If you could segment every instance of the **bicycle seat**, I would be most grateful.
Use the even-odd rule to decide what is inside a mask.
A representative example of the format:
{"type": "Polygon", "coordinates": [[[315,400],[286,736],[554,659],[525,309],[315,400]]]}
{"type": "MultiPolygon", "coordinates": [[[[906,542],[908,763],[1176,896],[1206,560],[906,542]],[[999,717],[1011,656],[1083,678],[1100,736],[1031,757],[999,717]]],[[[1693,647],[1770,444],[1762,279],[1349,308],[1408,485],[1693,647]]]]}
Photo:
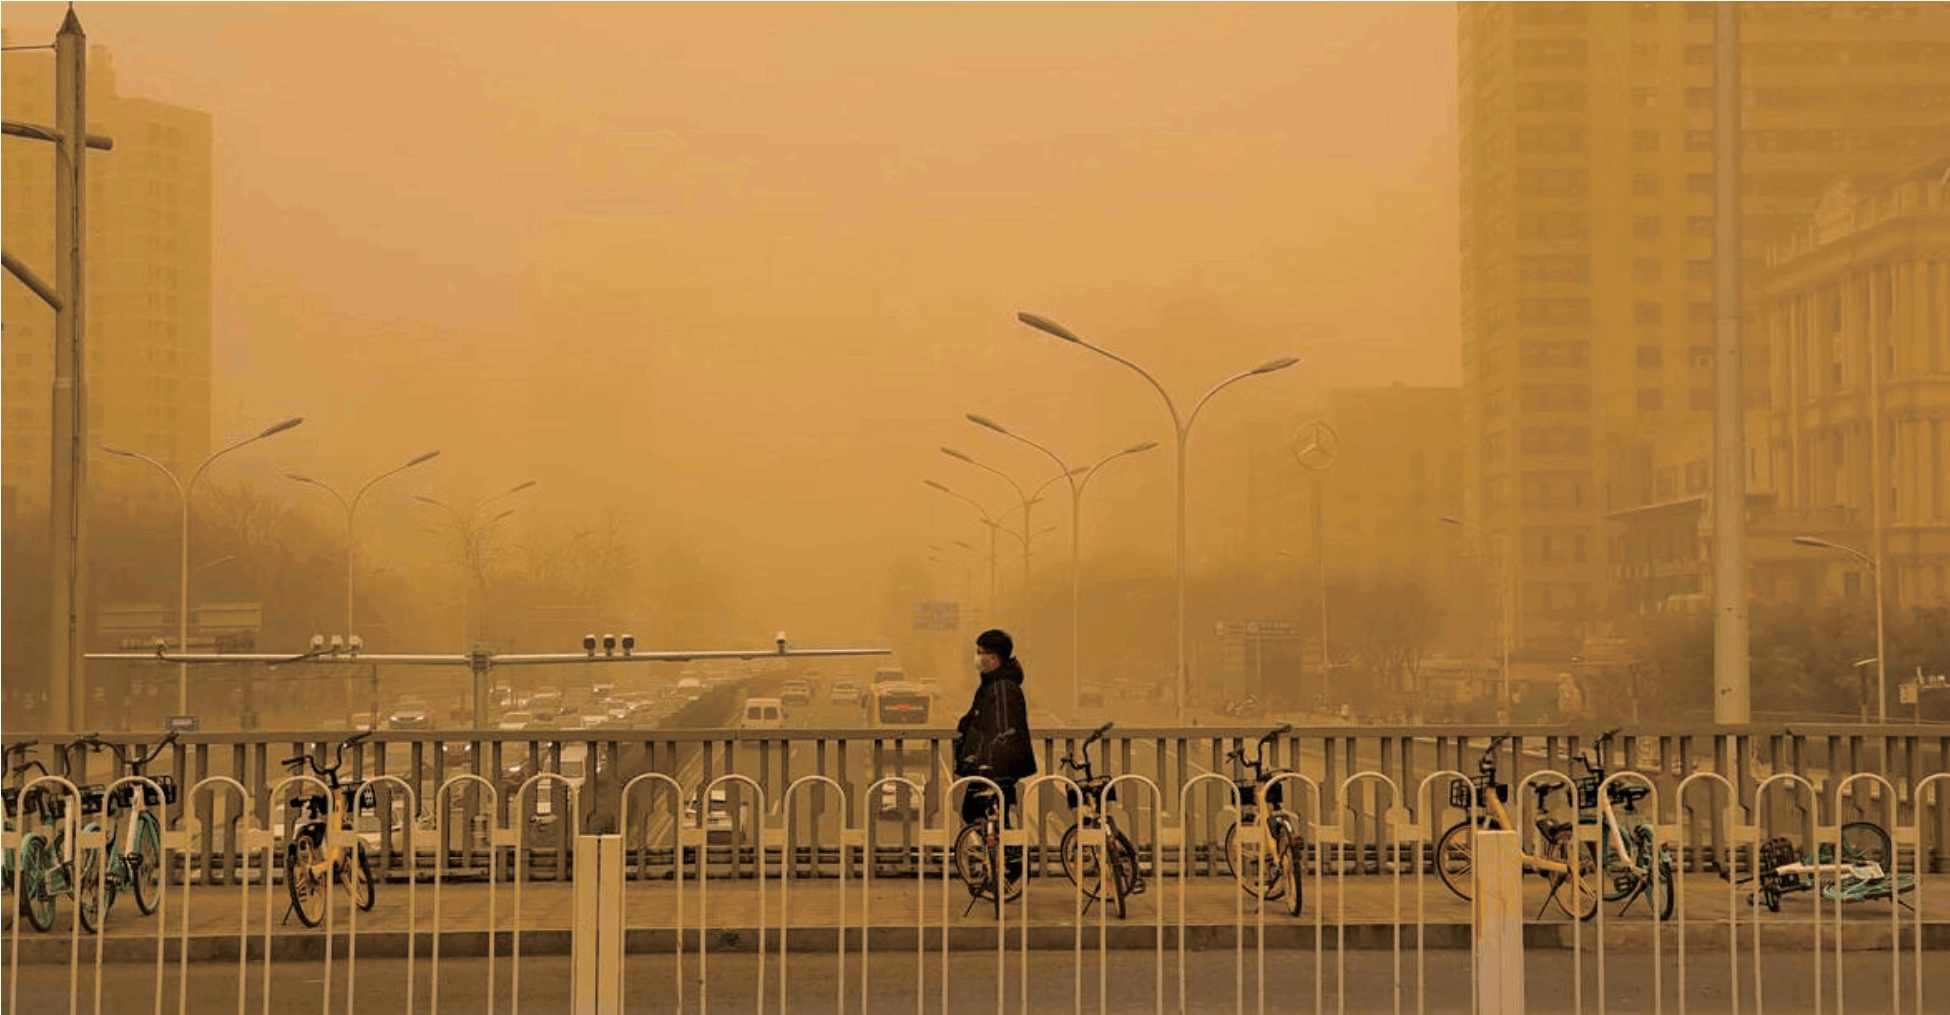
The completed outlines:
{"type": "Polygon", "coordinates": [[[1650,795],[1652,791],[1651,787],[1636,784],[1620,785],[1615,784],[1608,790],[1608,795],[1613,803],[1630,806],[1650,795]]]}

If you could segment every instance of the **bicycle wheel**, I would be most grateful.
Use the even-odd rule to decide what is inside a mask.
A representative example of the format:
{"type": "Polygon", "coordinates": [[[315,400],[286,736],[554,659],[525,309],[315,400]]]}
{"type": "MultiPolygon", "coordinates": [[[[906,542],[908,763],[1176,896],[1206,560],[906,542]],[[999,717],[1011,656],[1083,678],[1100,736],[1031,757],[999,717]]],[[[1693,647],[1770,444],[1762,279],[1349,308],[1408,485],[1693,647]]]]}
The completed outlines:
{"type": "Polygon", "coordinates": [[[326,888],[311,866],[318,861],[317,845],[309,833],[302,830],[287,847],[285,863],[285,881],[293,909],[305,927],[317,927],[323,920],[328,902],[326,888]]]}
{"type": "Polygon", "coordinates": [[[1242,888],[1253,897],[1263,897],[1270,901],[1278,898],[1280,890],[1279,882],[1280,864],[1277,854],[1263,854],[1261,848],[1242,850],[1239,844],[1240,822],[1235,822],[1227,828],[1223,845],[1228,867],[1242,888]]]}
{"type": "Polygon", "coordinates": [[[1125,861],[1121,851],[1116,845],[1110,844],[1106,847],[1109,861],[1107,865],[1110,871],[1110,898],[1115,916],[1121,920],[1125,918],[1127,913],[1126,901],[1131,885],[1125,861]]]}
{"type": "Polygon", "coordinates": [[[1600,848],[1595,851],[1590,843],[1580,843],[1584,861],[1602,874],[1602,899],[1607,902],[1616,902],[1626,898],[1634,891],[1637,872],[1636,851],[1631,855],[1622,855],[1613,848],[1611,836],[1612,822],[1601,818],[1600,827],[1600,848]]]}
{"type": "Polygon", "coordinates": [[[145,916],[154,913],[161,901],[162,858],[158,822],[149,812],[145,811],[137,815],[134,839],[133,860],[131,864],[131,887],[139,912],[145,916]]]}
{"type": "MultiPolygon", "coordinates": [[[[1551,872],[1547,875],[1551,885],[1551,900],[1569,916],[1580,921],[1588,920],[1596,915],[1600,902],[1598,883],[1599,873],[1581,854],[1576,857],[1576,867],[1563,873],[1551,872]]],[[[1573,863],[1573,832],[1568,828],[1553,836],[1542,848],[1541,859],[1569,866],[1573,863]]]]}
{"type": "Polygon", "coordinates": [[[112,880],[104,877],[103,851],[98,849],[78,849],[78,876],[74,885],[77,915],[82,928],[91,934],[98,932],[112,906],[115,896],[115,886],[112,880]]]}
{"type": "Polygon", "coordinates": [[[1435,847],[1434,864],[1441,882],[1462,900],[1472,900],[1473,882],[1473,848],[1474,826],[1465,820],[1453,825],[1440,836],[1435,847]]]}
{"type": "Polygon", "coordinates": [[[1113,829],[1111,835],[1115,841],[1117,849],[1117,865],[1125,871],[1126,896],[1142,894],[1144,890],[1143,875],[1138,853],[1131,841],[1121,829],[1113,829]]]}
{"type": "Polygon", "coordinates": [[[1635,875],[1640,878],[1647,901],[1655,919],[1661,922],[1670,919],[1674,910],[1676,894],[1672,864],[1654,840],[1654,832],[1650,826],[1640,826],[1635,832],[1634,840],[1635,858],[1635,875]]]}
{"type": "Polygon", "coordinates": [[[1303,846],[1295,838],[1287,848],[1286,860],[1282,869],[1283,895],[1288,913],[1296,917],[1300,916],[1303,908],[1303,846]]]}
{"type": "Polygon", "coordinates": [[[28,832],[22,836],[16,855],[20,910],[30,926],[42,933],[50,931],[55,923],[57,912],[57,897],[48,889],[48,874],[58,863],[45,838],[38,833],[28,832]]]}
{"type": "MultiPolygon", "coordinates": [[[[1842,862],[1858,864],[1874,863],[1880,865],[1886,874],[1890,871],[1893,850],[1891,836],[1878,824],[1867,821],[1857,821],[1844,824],[1839,831],[1842,862]]],[[[1825,864],[1833,852],[1831,844],[1822,842],[1817,851],[1825,864]]]]}
{"type": "Polygon", "coordinates": [[[1060,844],[1062,866],[1069,877],[1082,893],[1092,900],[1105,899],[1104,864],[1103,848],[1099,847],[1082,848],[1080,841],[1079,826],[1072,826],[1065,834],[1060,844]]]}
{"type": "Polygon", "coordinates": [[[957,835],[953,849],[953,856],[957,875],[975,896],[982,897],[989,895],[992,882],[990,875],[990,859],[983,837],[983,828],[981,824],[967,824],[957,835]]]}
{"type": "Polygon", "coordinates": [[[337,871],[339,879],[353,902],[361,912],[370,912],[375,902],[375,891],[368,860],[368,855],[364,844],[361,840],[353,850],[349,851],[341,858],[337,871]]]}

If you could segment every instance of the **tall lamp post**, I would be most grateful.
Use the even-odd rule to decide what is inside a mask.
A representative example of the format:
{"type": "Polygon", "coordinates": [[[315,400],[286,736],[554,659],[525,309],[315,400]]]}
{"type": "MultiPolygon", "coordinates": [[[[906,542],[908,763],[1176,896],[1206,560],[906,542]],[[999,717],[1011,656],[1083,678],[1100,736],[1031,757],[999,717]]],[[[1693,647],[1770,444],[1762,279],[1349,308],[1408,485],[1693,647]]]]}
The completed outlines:
{"type": "Polygon", "coordinates": [[[971,422],[1036,449],[1052,460],[1062,472],[1058,478],[1067,480],[1072,497],[1072,535],[1069,560],[1072,614],[1071,620],[1072,646],[1072,722],[1081,714],[1080,696],[1081,676],[1080,647],[1080,500],[1083,489],[1092,475],[1111,460],[1155,448],[1158,442],[1148,441],[1109,455],[1090,467],[1072,469],[1047,447],[1010,430],[992,419],[972,413],[965,417],[971,422]]]}
{"type": "Polygon", "coordinates": [[[285,477],[296,482],[313,485],[333,495],[345,510],[348,542],[346,570],[347,589],[346,596],[345,637],[349,649],[354,631],[354,562],[356,554],[356,545],[354,541],[354,522],[358,503],[372,486],[393,475],[437,458],[441,452],[436,450],[425,453],[374,477],[361,486],[349,501],[330,486],[308,476],[288,472],[285,477]]]}
{"type": "Polygon", "coordinates": [[[1513,621],[1511,588],[1511,569],[1507,547],[1501,545],[1508,539],[1495,540],[1481,527],[1469,524],[1454,516],[1441,516],[1441,522],[1472,531],[1492,545],[1497,559],[1500,616],[1501,672],[1500,707],[1503,715],[1498,718],[1500,722],[1508,721],[1512,708],[1510,670],[1510,650],[1513,621]]]}
{"type": "Polygon", "coordinates": [[[1285,369],[1299,362],[1297,357],[1281,357],[1224,379],[1205,393],[1182,420],[1171,397],[1153,376],[1134,363],[1084,340],[1059,324],[1034,314],[1019,312],[1017,316],[1020,322],[1052,336],[1082,347],[1128,367],[1149,382],[1164,401],[1173,423],[1176,452],[1176,561],[1177,613],[1176,621],[1177,679],[1176,707],[1178,724],[1185,724],[1188,692],[1186,607],[1186,499],[1185,495],[1186,445],[1193,424],[1204,405],[1222,389],[1244,379],[1285,369]]]}
{"type": "Polygon", "coordinates": [[[1796,536],[1791,540],[1793,544],[1845,553],[1866,565],[1870,570],[1875,586],[1877,687],[1877,713],[1879,725],[1887,725],[1886,696],[1886,669],[1884,627],[1884,606],[1880,560],[1852,547],[1809,536],[1796,536]]]}
{"type": "MultiPolygon", "coordinates": [[[[181,516],[179,538],[179,614],[177,651],[187,653],[187,610],[189,569],[190,495],[196,482],[211,463],[221,456],[250,444],[289,430],[302,424],[303,417],[292,417],[276,423],[254,435],[227,446],[208,456],[193,472],[188,482],[184,483],[164,464],[150,456],[109,445],[101,448],[105,453],[145,462],[163,473],[178,490],[181,516]]],[[[188,662],[179,662],[177,715],[187,715],[188,662]]]]}
{"type": "MultiPolygon", "coordinates": [[[[497,514],[484,525],[479,522],[480,515],[488,505],[537,485],[537,481],[531,479],[518,484],[502,492],[476,502],[464,512],[436,498],[416,494],[415,500],[443,510],[448,514],[461,541],[462,567],[472,572],[473,584],[479,584],[486,602],[485,571],[486,540],[494,525],[514,513],[512,508],[497,514]]],[[[469,609],[467,586],[463,585],[462,605],[463,625],[462,651],[470,649],[468,613],[469,609]]]]}
{"type": "MultiPolygon", "coordinates": [[[[1000,470],[979,461],[964,453],[949,447],[943,447],[939,450],[947,456],[992,473],[1004,479],[1018,495],[1024,515],[1024,532],[1029,534],[1031,526],[1031,508],[1035,502],[1012,477],[1000,470]]],[[[1023,595],[1026,616],[1028,609],[1031,567],[1026,538],[1023,563],[1024,576],[1023,595]]]]}
{"type": "Polygon", "coordinates": [[[988,556],[989,562],[989,608],[993,611],[996,598],[997,567],[996,532],[999,523],[990,516],[983,505],[971,498],[933,480],[923,480],[923,485],[961,500],[973,506],[979,514],[981,523],[988,527],[990,536],[988,556]]]}

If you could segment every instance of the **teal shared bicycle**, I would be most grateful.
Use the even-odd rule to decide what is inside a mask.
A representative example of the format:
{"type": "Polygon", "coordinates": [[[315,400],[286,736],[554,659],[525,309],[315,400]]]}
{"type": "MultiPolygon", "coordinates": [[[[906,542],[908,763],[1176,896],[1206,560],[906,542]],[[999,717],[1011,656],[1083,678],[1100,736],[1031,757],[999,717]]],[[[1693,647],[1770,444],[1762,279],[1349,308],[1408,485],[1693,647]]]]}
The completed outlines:
{"type": "MultiPolygon", "coordinates": [[[[36,932],[50,932],[56,920],[58,889],[53,885],[59,874],[59,859],[48,837],[42,830],[56,824],[65,814],[64,800],[40,786],[25,790],[12,784],[3,790],[5,812],[4,851],[0,853],[0,887],[8,896],[7,912],[14,918],[23,918],[36,932]],[[38,824],[29,826],[30,814],[38,824]]],[[[25,756],[37,743],[29,741],[8,745],[3,752],[7,770],[15,779],[34,768],[46,774],[45,768],[37,760],[16,765],[15,758],[25,756]]]]}
{"type": "MultiPolygon", "coordinates": [[[[161,902],[161,826],[154,809],[159,805],[176,802],[175,782],[166,775],[153,779],[155,786],[127,781],[111,791],[100,785],[81,787],[79,795],[84,839],[91,832],[104,829],[107,837],[101,849],[85,848],[75,851],[77,872],[73,879],[77,916],[83,928],[93,934],[101,928],[119,895],[125,891],[132,895],[141,915],[153,914],[161,902]],[[106,829],[96,817],[106,818],[106,829]]],[[[69,746],[69,750],[86,747],[90,752],[111,751],[131,777],[145,777],[145,767],[178,739],[173,731],[142,756],[134,758],[119,745],[102,740],[98,734],[85,735],[69,746]]]]}

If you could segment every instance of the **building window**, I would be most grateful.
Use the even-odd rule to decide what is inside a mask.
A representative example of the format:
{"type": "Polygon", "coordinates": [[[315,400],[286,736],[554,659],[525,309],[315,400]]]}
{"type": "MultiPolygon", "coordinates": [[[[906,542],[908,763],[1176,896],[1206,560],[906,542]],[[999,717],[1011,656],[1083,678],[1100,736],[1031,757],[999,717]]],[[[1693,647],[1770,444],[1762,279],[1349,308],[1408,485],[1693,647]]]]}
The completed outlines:
{"type": "Polygon", "coordinates": [[[1695,369],[1711,369],[1713,365],[1713,347],[1709,345],[1692,345],[1690,349],[1690,364],[1695,369]]]}
{"type": "Polygon", "coordinates": [[[1713,103],[1714,91],[1713,87],[1688,87],[1686,91],[1686,108],[1691,109],[1711,109],[1713,103]]]}
{"type": "Polygon", "coordinates": [[[1520,126],[1516,133],[1516,145],[1518,152],[1526,154],[1579,154],[1585,151],[1585,131],[1579,127],[1546,125],[1542,126],[1520,126]]]}
{"type": "Polygon", "coordinates": [[[1589,300],[1576,298],[1557,299],[1527,299],[1518,301],[1518,320],[1520,325],[1533,326],[1556,326],[1589,324],[1589,300]]]}
{"type": "MultiPolygon", "coordinates": [[[[1631,94],[1631,102],[1633,106],[1643,108],[1655,108],[1658,103],[1658,91],[1656,87],[1650,86],[1633,87],[1631,94]]],[[[1634,45],[1635,52],[1639,46],[1634,45]]]]}
{"type": "Polygon", "coordinates": [[[1685,62],[1692,66],[1704,66],[1713,64],[1714,46],[1710,44],[1688,44],[1685,49],[1685,62]]]}
{"type": "Polygon", "coordinates": [[[1657,412],[1663,409],[1663,393],[1661,389],[1655,388],[1642,388],[1637,391],[1636,405],[1638,410],[1644,412],[1657,412]]]}
{"type": "Polygon", "coordinates": [[[1646,283],[1658,283],[1661,279],[1661,264],[1659,260],[1652,258],[1643,258],[1634,260],[1633,267],[1633,277],[1635,282],[1646,283]]]}
{"type": "Polygon", "coordinates": [[[1527,412],[1584,412],[1590,409],[1590,388],[1586,385],[1527,384],[1522,386],[1520,400],[1521,408],[1527,412]]]}
{"type": "Polygon", "coordinates": [[[1589,367],[1589,344],[1584,342],[1565,342],[1527,341],[1520,344],[1520,365],[1527,369],[1547,368],[1565,368],[1581,369],[1589,367]]]}
{"type": "Polygon", "coordinates": [[[1634,307],[1634,323],[1638,325],[1659,325],[1662,321],[1662,304],[1652,301],[1642,301],[1636,303],[1634,307]]]}
{"type": "Polygon", "coordinates": [[[1590,452],[1590,429],[1585,427],[1525,427],[1521,432],[1521,450],[1526,455],[1584,455],[1590,452]]]}
{"type": "Polygon", "coordinates": [[[1638,345],[1636,352],[1636,367],[1643,369],[1656,369],[1662,366],[1662,347],[1658,345],[1638,345]]]}
{"type": "Polygon", "coordinates": [[[1520,283],[1581,283],[1589,280],[1589,258],[1582,256],[1523,256],[1518,259],[1518,274],[1520,283]]]}
{"type": "Polygon", "coordinates": [[[1545,197],[1585,197],[1588,192],[1588,174],[1583,170],[1561,169],[1525,169],[1517,171],[1517,190],[1523,194],[1545,197]]]}
{"type": "Polygon", "coordinates": [[[1708,173],[1692,173],[1687,175],[1687,193],[1694,195],[1712,195],[1714,191],[1714,177],[1708,173]]]}
{"type": "Polygon", "coordinates": [[[1656,23],[1660,17],[1660,9],[1664,4],[1657,2],[1633,2],[1631,6],[1631,21],[1642,23],[1656,23]]]}
{"type": "Polygon", "coordinates": [[[1587,215],[1580,213],[1558,212],[1523,215],[1519,217],[1518,230],[1520,239],[1545,240],[1583,239],[1587,234],[1587,215]]]}
{"type": "Polygon", "coordinates": [[[1659,132],[1655,130],[1634,130],[1632,138],[1632,150],[1636,152],[1657,152],[1659,148],[1659,132]]]}
{"type": "Polygon", "coordinates": [[[1686,131],[1685,145],[1688,152],[1709,153],[1713,150],[1713,132],[1709,130],[1686,131]]]}
{"type": "Polygon", "coordinates": [[[1714,407],[1713,389],[1708,388],[1692,388],[1689,393],[1689,401],[1690,409],[1694,411],[1711,411],[1714,407]]]}
{"type": "Polygon", "coordinates": [[[1632,194],[1640,196],[1656,196],[1660,193],[1659,180],[1657,173],[1634,173],[1632,179],[1632,194]]]}
{"type": "Polygon", "coordinates": [[[1656,240],[1660,235],[1660,219],[1655,216],[1639,216],[1633,218],[1633,234],[1636,239],[1647,240],[1656,240]]]}
{"type": "MultiPolygon", "coordinates": [[[[1630,52],[1631,62],[1636,65],[1649,65],[1658,63],[1659,49],[1657,42],[1637,42],[1632,44],[1630,52]]],[[[1645,103],[1649,105],[1653,103],[1645,103]]]]}
{"type": "Polygon", "coordinates": [[[1713,232],[1713,218],[1709,216],[1688,216],[1687,221],[1688,234],[1692,236],[1711,236],[1713,232]]]}
{"type": "Polygon", "coordinates": [[[1691,259],[1687,261],[1686,278],[1688,282],[1709,282],[1713,280],[1714,275],[1712,262],[1707,259],[1691,259]]]}
{"type": "Polygon", "coordinates": [[[1688,313],[1689,323],[1696,324],[1713,324],[1715,319],[1713,303],[1696,301],[1688,304],[1688,313]]]}
{"type": "Polygon", "coordinates": [[[1522,474],[1522,506],[1531,509],[1562,510],[1576,510],[1585,508],[1589,474],[1582,472],[1553,472],[1527,471],[1522,474]]]}

